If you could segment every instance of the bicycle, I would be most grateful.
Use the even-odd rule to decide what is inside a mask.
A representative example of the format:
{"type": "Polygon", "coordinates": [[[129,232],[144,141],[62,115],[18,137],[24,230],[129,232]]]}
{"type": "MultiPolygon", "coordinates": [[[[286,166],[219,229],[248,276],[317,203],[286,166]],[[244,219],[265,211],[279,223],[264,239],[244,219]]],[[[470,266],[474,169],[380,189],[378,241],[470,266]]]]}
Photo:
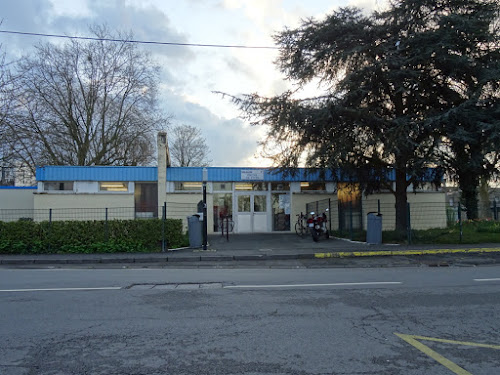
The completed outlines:
{"type": "Polygon", "coordinates": [[[233,232],[234,228],[234,222],[232,219],[232,215],[228,215],[230,216],[224,216],[220,218],[219,227],[219,229],[222,233],[223,236],[225,232],[226,233],[233,232]]]}
{"type": "Polygon", "coordinates": [[[308,232],[307,223],[307,216],[305,215],[301,212],[301,213],[296,215],[297,217],[297,221],[295,225],[295,230],[296,234],[300,237],[304,237],[308,232]]]}

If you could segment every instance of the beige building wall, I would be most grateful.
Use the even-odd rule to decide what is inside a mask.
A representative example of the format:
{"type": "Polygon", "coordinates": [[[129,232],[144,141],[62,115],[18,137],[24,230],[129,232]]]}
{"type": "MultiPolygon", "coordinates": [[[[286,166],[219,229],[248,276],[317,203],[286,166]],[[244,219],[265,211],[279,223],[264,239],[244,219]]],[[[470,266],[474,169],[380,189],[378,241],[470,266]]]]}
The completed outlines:
{"type": "Polygon", "coordinates": [[[118,219],[125,220],[134,219],[135,215],[134,193],[118,194],[109,193],[107,194],[90,194],[58,193],[38,193],[34,195],[34,204],[36,215],[35,220],[38,221],[48,220],[49,209],[52,209],[52,220],[105,220],[106,216],[106,208],[108,208],[108,220],[118,219]]]}
{"type": "MultiPolygon", "coordinates": [[[[443,228],[447,226],[446,203],[446,197],[444,192],[423,192],[413,193],[409,192],[407,196],[411,213],[410,217],[412,229],[443,228]]],[[[375,194],[362,197],[363,201],[362,205],[363,209],[363,226],[366,230],[367,213],[372,212],[377,212],[377,201],[380,200],[382,219],[382,230],[395,230],[395,198],[393,194],[389,193],[382,194],[375,194]]]]}
{"type": "Polygon", "coordinates": [[[34,198],[35,189],[0,189],[0,221],[16,221],[22,218],[33,218],[34,198]]]}

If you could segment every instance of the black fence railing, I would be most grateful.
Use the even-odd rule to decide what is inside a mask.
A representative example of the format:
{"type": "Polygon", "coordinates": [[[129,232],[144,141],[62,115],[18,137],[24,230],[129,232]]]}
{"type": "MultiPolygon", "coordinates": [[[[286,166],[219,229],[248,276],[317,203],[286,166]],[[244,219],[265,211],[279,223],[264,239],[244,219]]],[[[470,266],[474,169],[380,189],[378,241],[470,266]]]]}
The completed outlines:
{"type": "MultiPolygon", "coordinates": [[[[416,242],[460,242],[464,241],[471,242],[500,242],[500,205],[495,201],[491,201],[488,216],[474,221],[467,219],[467,213],[463,206],[459,204],[450,205],[449,203],[436,201],[437,202],[411,202],[407,204],[406,217],[398,219],[406,223],[405,238],[401,238],[401,232],[392,239],[405,240],[409,243],[416,242]]],[[[320,214],[328,209],[329,226],[330,230],[337,231],[340,236],[352,239],[364,240],[368,224],[368,215],[374,213],[382,219],[382,231],[387,233],[386,237],[391,237],[388,232],[395,232],[397,224],[396,209],[394,202],[389,203],[376,199],[367,199],[360,201],[335,202],[330,199],[326,199],[308,203],[305,208],[309,214],[312,210],[320,214]]]]}
{"type": "Polygon", "coordinates": [[[187,226],[187,217],[197,213],[197,203],[167,203],[166,205],[157,207],[113,207],[91,208],[57,208],[35,209],[0,209],[0,221],[8,222],[13,221],[34,221],[38,222],[47,221],[97,221],[120,220],[148,219],[161,218],[166,210],[166,219],[182,219],[183,225],[187,226]]]}

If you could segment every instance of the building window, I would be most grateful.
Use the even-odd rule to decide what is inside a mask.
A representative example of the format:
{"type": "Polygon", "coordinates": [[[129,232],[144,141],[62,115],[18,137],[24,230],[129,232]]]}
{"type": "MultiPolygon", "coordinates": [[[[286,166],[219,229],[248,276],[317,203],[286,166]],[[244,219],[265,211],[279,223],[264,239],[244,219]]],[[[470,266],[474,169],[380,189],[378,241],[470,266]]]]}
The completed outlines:
{"type": "Polygon", "coordinates": [[[44,191],[73,191],[74,182],[44,182],[44,191]]]}
{"type": "Polygon", "coordinates": [[[326,189],[326,183],[322,182],[302,182],[300,183],[301,189],[301,191],[325,191],[326,189]]]}
{"type": "Polygon", "coordinates": [[[253,183],[249,182],[248,183],[244,182],[240,183],[236,183],[235,186],[235,190],[242,191],[267,191],[267,183],[263,182],[257,182],[253,183]]]}
{"type": "Polygon", "coordinates": [[[230,182],[213,182],[212,187],[213,185],[213,191],[232,191],[232,183],[230,182]]]}
{"type": "Polygon", "coordinates": [[[188,191],[197,192],[201,191],[202,187],[202,182],[175,182],[174,186],[174,190],[177,191],[188,191]]]}
{"type": "Polygon", "coordinates": [[[277,182],[275,183],[271,183],[271,190],[274,191],[289,191],[290,189],[290,183],[286,182],[277,182]]]}
{"type": "Polygon", "coordinates": [[[251,212],[250,207],[251,200],[250,195],[241,195],[243,196],[238,196],[238,212],[246,213],[250,213],[251,212]]]}
{"type": "Polygon", "coordinates": [[[128,192],[128,182],[99,182],[99,191],[118,192],[128,192]]]}

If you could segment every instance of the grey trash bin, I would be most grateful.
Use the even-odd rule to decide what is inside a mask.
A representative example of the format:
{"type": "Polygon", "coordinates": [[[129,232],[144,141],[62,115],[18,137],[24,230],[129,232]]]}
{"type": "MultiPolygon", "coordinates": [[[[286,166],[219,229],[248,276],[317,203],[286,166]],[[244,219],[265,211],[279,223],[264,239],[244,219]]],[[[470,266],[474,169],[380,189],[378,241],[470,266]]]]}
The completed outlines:
{"type": "Polygon", "coordinates": [[[193,215],[188,217],[187,216],[188,223],[189,243],[191,248],[197,248],[202,246],[202,221],[201,221],[199,216],[197,215],[193,215]]]}
{"type": "Polygon", "coordinates": [[[367,229],[366,242],[370,244],[382,244],[382,214],[378,214],[375,212],[369,212],[367,215],[367,229]]]}

